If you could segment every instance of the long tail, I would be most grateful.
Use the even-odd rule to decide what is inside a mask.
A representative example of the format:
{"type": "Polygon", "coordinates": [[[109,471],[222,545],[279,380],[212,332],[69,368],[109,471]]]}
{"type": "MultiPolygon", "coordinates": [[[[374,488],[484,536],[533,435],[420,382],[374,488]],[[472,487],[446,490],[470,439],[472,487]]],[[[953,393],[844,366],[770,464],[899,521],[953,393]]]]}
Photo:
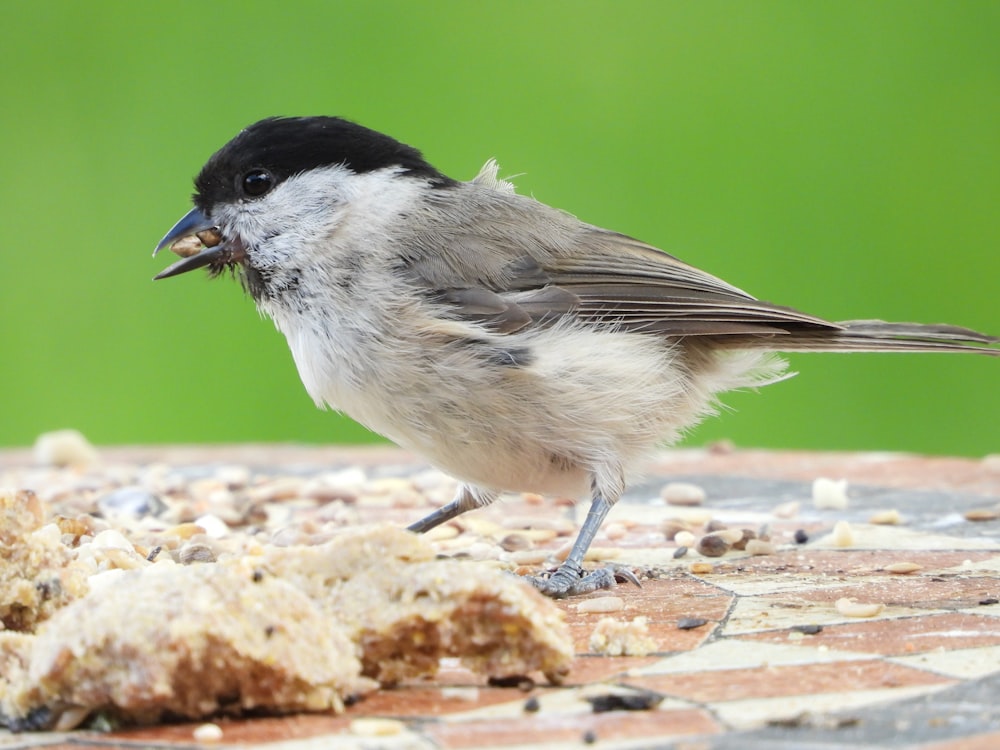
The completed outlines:
{"type": "Polygon", "coordinates": [[[1000,337],[991,336],[966,328],[940,324],[894,323],[877,320],[839,321],[834,329],[793,330],[787,335],[778,335],[769,340],[775,350],[790,352],[800,351],[833,352],[944,352],[973,353],[1000,356],[1000,337]]]}

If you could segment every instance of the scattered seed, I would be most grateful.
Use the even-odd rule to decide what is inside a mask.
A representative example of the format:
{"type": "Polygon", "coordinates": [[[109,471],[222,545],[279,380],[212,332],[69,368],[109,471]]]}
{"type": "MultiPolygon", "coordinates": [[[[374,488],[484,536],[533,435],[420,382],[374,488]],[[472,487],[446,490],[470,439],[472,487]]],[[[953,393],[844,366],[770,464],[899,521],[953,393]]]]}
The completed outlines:
{"type": "Polygon", "coordinates": [[[684,546],[680,546],[674,551],[673,556],[674,559],[678,559],[684,557],[688,551],[688,547],[684,546]]]}
{"type": "Polygon", "coordinates": [[[815,507],[822,509],[847,509],[849,502],[847,491],[847,479],[835,480],[820,477],[814,480],[812,487],[812,496],[815,507]]]}
{"type": "Polygon", "coordinates": [[[967,511],[964,515],[965,519],[972,522],[980,522],[996,520],[1000,515],[996,509],[982,508],[984,509],[975,509],[967,511]]]}
{"type": "Polygon", "coordinates": [[[537,697],[531,696],[524,702],[523,707],[524,712],[529,713],[534,713],[540,711],[540,702],[537,697]]]}
{"type": "Polygon", "coordinates": [[[690,525],[681,519],[671,518],[663,522],[661,526],[661,530],[665,537],[668,541],[675,540],[676,535],[681,532],[690,532],[690,525]]]}
{"type": "Polygon", "coordinates": [[[585,600],[576,605],[576,610],[581,613],[605,613],[621,611],[624,607],[624,599],[614,596],[605,596],[585,600]]]}
{"type": "Polygon", "coordinates": [[[898,525],[901,521],[901,517],[899,511],[896,509],[891,509],[878,512],[872,515],[869,520],[870,523],[880,525],[898,525]]]}
{"type": "Polygon", "coordinates": [[[686,617],[680,619],[677,624],[677,628],[681,630],[688,630],[698,628],[708,623],[708,619],[697,617],[686,617]]]}
{"type": "Polygon", "coordinates": [[[531,549],[534,545],[527,535],[517,532],[512,532],[503,537],[498,544],[506,551],[510,552],[527,550],[531,549]]]}
{"type": "Polygon", "coordinates": [[[832,534],[832,541],[835,547],[848,547],[854,544],[854,535],[850,525],[847,521],[838,521],[835,525],[832,534]]]}
{"type": "Polygon", "coordinates": [[[776,548],[771,542],[758,539],[751,539],[746,544],[745,548],[746,552],[752,555],[757,556],[771,555],[776,552],[776,548]]]}
{"type": "Polygon", "coordinates": [[[837,600],[835,606],[839,613],[847,617],[866,618],[873,617],[882,612],[884,608],[884,604],[880,603],[871,603],[859,602],[852,598],[842,598],[837,600]]]}
{"type": "Polygon", "coordinates": [[[662,701],[664,696],[652,691],[643,691],[627,693],[611,693],[587,697],[586,699],[591,705],[594,713],[600,713],[619,710],[630,711],[639,711],[655,709],[662,701]]]}
{"type": "Polygon", "coordinates": [[[781,518],[792,518],[798,515],[802,504],[798,501],[790,501],[776,506],[772,511],[772,515],[781,518]]]}
{"type": "Polygon", "coordinates": [[[591,729],[587,729],[584,733],[581,738],[583,743],[588,745],[595,744],[597,740],[597,735],[595,731],[591,729]]]}
{"type": "Polygon", "coordinates": [[[730,544],[717,534],[708,534],[700,539],[696,548],[699,553],[707,557],[718,557],[723,555],[729,549],[730,544]]]}
{"type": "Polygon", "coordinates": [[[751,540],[757,538],[757,533],[749,529],[743,529],[741,532],[740,538],[736,540],[732,543],[733,549],[742,551],[746,549],[747,543],[751,540]]]}
{"type": "Polygon", "coordinates": [[[807,532],[802,529],[797,529],[794,534],[794,540],[796,544],[804,544],[809,541],[809,536],[807,532]]]}
{"type": "Polygon", "coordinates": [[[885,571],[896,574],[906,574],[921,570],[923,569],[921,565],[910,562],[897,562],[886,566],[885,571]]]}
{"type": "MultiPolygon", "coordinates": [[[[741,529],[736,529],[724,528],[712,533],[718,536],[729,545],[735,548],[736,544],[742,542],[745,538],[745,530],[741,529]]],[[[755,534],[751,530],[750,534],[755,534]]]]}
{"type": "Polygon", "coordinates": [[[675,535],[674,540],[679,546],[688,547],[694,546],[696,539],[695,535],[689,531],[684,530],[679,532],[675,535]]]}
{"type": "Polygon", "coordinates": [[[989,597],[981,600],[977,603],[981,606],[987,606],[996,604],[1000,603],[1000,599],[993,597],[989,597]]]}
{"type": "Polygon", "coordinates": [[[350,733],[364,737],[381,737],[392,736],[400,734],[405,730],[405,723],[394,719],[380,718],[360,718],[350,721],[350,733]]]}
{"type": "Polygon", "coordinates": [[[661,489],[661,496],[669,505],[686,506],[694,506],[701,505],[704,501],[706,497],[706,493],[704,489],[697,485],[691,483],[679,482],[670,482],[661,489]]]}

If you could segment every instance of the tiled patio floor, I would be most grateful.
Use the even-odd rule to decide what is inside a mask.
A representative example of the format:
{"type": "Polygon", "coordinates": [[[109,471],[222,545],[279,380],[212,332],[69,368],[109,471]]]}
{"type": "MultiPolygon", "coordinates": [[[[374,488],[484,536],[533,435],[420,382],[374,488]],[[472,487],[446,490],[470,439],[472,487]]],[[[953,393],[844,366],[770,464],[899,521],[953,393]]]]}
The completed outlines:
{"type": "MultiPolygon", "coordinates": [[[[96,733],[0,735],[0,748],[47,747],[98,748],[147,747],[358,748],[641,747],[773,749],[887,747],[926,750],[1000,748],[1000,520],[967,521],[965,512],[1000,508],[1000,459],[940,459],[883,455],[681,451],[664,454],[649,478],[615,508],[605,527],[615,530],[595,542],[613,561],[649,575],[640,589],[625,585],[610,593],[625,601],[616,618],[646,617],[657,651],[644,657],[609,657],[590,653],[590,633],[602,615],[578,612],[579,598],[559,602],[568,615],[577,656],[566,684],[497,687],[449,662],[434,679],[375,692],[339,716],[311,715],[216,721],[223,733],[218,741],[197,741],[194,723],[96,733]],[[665,539],[661,526],[670,517],[702,522],[709,517],[735,528],[767,529],[778,550],[773,554],[753,557],[739,551],[708,559],[693,552],[675,559],[676,544],[665,539]],[[811,480],[819,476],[848,479],[850,503],[846,509],[816,509],[811,499],[811,480]],[[649,710],[595,712],[586,698],[608,693],[644,695],[651,690],[661,701],[649,710]],[[678,478],[704,487],[708,498],[698,507],[669,506],[660,499],[660,486],[678,478]],[[845,617],[834,604],[843,597],[885,605],[875,617],[845,617]],[[853,536],[848,546],[838,546],[830,532],[837,521],[849,521],[853,536]],[[899,525],[870,524],[873,513],[897,509],[902,519],[899,525]],[[887,566],[905,562],[920,566],[907,574],[888,572],[887,566]],[[703,618],[702,626],[680,630],[681,618],[703,618]],[[794,542],[797,530],[809,536],[805,543],[794,542]]],[[[106,451],[114,460],[200,466],[234,463],[298,476],[334,466],[361,465],[373,476],[408,476],[422,467],[397,451],[245,447],[203,449],[193,448],[106,451]]],[[[499,523],[514,517],[558,518],[581,513],[584,507],[513,497],[478,514],[499,523]]],[[[423,514],[421,507],[359,508],[360,520],[390,520],[404,524],[423,514]]],[[[0,452],[0,471],[31,462],[27,452],[0,452]]]]}

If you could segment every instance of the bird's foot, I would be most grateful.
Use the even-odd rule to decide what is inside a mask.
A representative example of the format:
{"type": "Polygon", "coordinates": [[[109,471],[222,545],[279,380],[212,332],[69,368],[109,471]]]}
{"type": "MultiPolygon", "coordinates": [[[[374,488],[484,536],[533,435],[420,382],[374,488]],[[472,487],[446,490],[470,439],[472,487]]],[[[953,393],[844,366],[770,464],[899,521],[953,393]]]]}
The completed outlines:
{"type": "Polygon", "coordinates": [[[618,583],[630,582],[637,586],[641,587],[639,580],[630,569],[618,567],[605,567],[586,574],[577,563],[567,561],[547,578],[532,576],[527,578],[541,593],[555,599],[591,593],[598,590],[614,588],[618,583]]]}

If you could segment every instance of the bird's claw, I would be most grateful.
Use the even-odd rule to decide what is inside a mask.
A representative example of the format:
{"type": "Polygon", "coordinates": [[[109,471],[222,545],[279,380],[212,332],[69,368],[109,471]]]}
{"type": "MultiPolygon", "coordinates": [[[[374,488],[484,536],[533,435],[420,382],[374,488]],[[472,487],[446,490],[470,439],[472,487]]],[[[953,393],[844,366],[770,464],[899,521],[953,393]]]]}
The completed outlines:
{"type": "Polygon", "coordinates": [[[632,571],[623,567],[604,567],[585,574],[578,565],[567,563],[561,566],[548,578],[534,576],[527,578],[541,593],[555,599],[581,595],[604,589],[611,589],[620,583],[629,582],[641,588],[641,582],[632,571]]]}

